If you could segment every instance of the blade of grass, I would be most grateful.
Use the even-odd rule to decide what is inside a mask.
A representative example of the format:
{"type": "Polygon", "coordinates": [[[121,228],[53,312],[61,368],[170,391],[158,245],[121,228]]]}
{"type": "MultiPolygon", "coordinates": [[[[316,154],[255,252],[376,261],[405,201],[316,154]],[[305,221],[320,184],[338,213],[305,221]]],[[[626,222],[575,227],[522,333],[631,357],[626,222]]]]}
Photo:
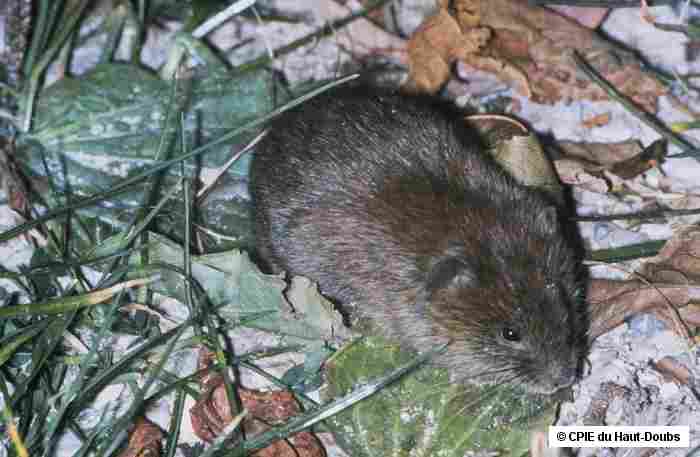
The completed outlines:
{"type": "Polygon", "coordinates": [[[124,239],[121,246],[118,247],[119,250],[126,249],[136,237],[140,235],[145,229],[147,229],[151,222],[158,214],[163,207],[181,188],[183,180],[181,179],[171,187],[151,211],[131,229],[129,230],[128,234],[124,239]]]}
{"type": "Polygon", "coordinates": [[[32,69],[25,101],[25,108],[23,128],[23,132],[29,132],[31,127],[31,122],[33,115],[33,108],[37,92],[44,72],[55,56],[67,40],[73,33],[81,18],[86,7],[90,4],[90,0],[82,0],[68,20],[62,26],[59,35],[49,49],[44,52],[41,58],[38,62],[32,69]]]}
{"type": "Polygon", "coordinates": [[[16,331],[0,339],[0,368],[13,356],[17,349],[41,332],[51,323],[51,319],[45,319],[43,320],[16,331]]]}
{"type": "MultiPolygon", "coordinates": [[[[152,404],[164,397],[174,390],[181,389],[194,398],[198,399],[198,393],[187,387],[188,384],[198,382],[201,377],[213,370],[218,368],[213,365],[186,376],[178,379],[173,375],[164,371],[162,382],[167,382],[167,384],[151,395],[145,400],[146,405],[152,404]]],[[[269,378],[280,387],[287,389],[287,385],[283,383],[278,379],[260,369],[262,375],[269,378]]],[[[281,349],[278,351],[269,351],[269,356],[284,353],[298,351],[299,348],[290,347],[281,349]]],[[[239,360],[241,364],[248,363],[245,361],[256,358],[256,353],[241,356],[239,360]]],[[[307,402],[307,406],[318,406],[318,403],[302,394],[299,395],[307,402]]]]}
{"type": "Polygon", "coordinates": [[[98,357],[100,348],[102,344],[113,325],[117,315],[117,310],[121,303],[125,290],[122,290],[113,302],[106,314],[107,318],[104,324],[95,337],[92,342],[92,347],[88,353],[81,361],[80,369],[75,381],[69,387],[66,393],[64,394],[60,408],[56,411],[48,415],[47,420],[48,425],[46,433],[42,436],[44,447],[43,457],[47,457],[52,454],[53,447],[56,443],[55,436],[61,429],[67,415],[69,420],[73,417],[77,415],[77,411],[70,410],[77,399],[86,394],[84,387],[88,378],[88,371],[92,369],[93,364],[98,357]],[[74,411],[73,415],[67,414],[74,411]]]}
{"type": "Polygon", "coordinates": [[[44,344],[36,344],[33,349],[31,373],[22,384],[18,385],[10,401],[13,408],[15,408],[24,395],[32,388],[37,377],[44,368],[50,357],[62,341],[64,333],[73,321],[76,315],[75,309],[61,318],[53,320],[42,335],[44,341],[38,341],[44,344]]]}
{"type": "Polygon", "coordinates": [[[112,61],[115,54],[121,38],[128,13],[127,6],[123,4],[120,4],[107,15],[104,28],[107,36],[106,42],[102,49],[102,53],[100,59],[100,63],[107,63],[112,61]]]}
{"type": "MultiPolygon", "coordinates": [[[[169,199],[172,193],[168,193],[156,206],[153,211],[148,211],[149,204],[157,199],[157,193],[160,187],[163,172],[153,174],[153,180],[141,206],[134,217],[127,232],[129,235],[124,238],[121,243],[116,245],[122,248],[128,248],[137,236],[141,235],[148,227],[155,216],[159,213],[163,206],[169,199]]],[[[155,160],[162,162],[161,158],[166,148],[167,139],[171,137],[168,133],[172,117],[177,101],[177,96],[179,84],[179,79],[175,79],[171,86],[171,91],[169,97],[165,119],[162,125],[157,148],[155,154],[155,160]]],[[[109,274],[104,276],[100,282],[100,286],[111,278],[113,270],[118,266],[121,261],[120,259],[116,259],[107,266],[109,274]]],[[[149,255],[147,236],[141,236],[141,243],[145,248],[141,254],[141,261],[147,264],[149,255]]],[[[149,289],[142,294],[146,297],[145,303],[151,303],[150,289],[149,289]]],[[[177,185],[170,191],[173,192],[179,187],[177,185]]]]}
{"type": "Polygon", "coordinates": [[[189,320],[167,332],[150,339],[108,368],[98,373],[89,380],[74,399],[68,412],[70,416],[77,414],[88,401],[101,389],[118,376],[127,371],[132,364],[142,359],[148,353],[165,343],[174,335],[182,331],[184,327],[189,327],[193,322],[189,320]]]}
{"type": "Polygon", "coordinates": [[[111,287],[80,295],[50,300],[40,303],[21,304],[2,308],[0,308],[0,320],[19,316],[49,314],[58,314],[101,303],[111,298],[116,294],[123,290],[134,287],[138,287],[153,282],[155,278],[149,277],[129,280],[111,287]]]}
{"type": "Polygon", "coordinates": [[[652,241],[625,246],[617,248],[601,249],[586,253],[586,260],[598,262],[614,263],[641,258],[655,256],[665,244],[667,240],[661,240],[657,241],[652,241]]]}
{"type": "Polygon", "coordinates": [[[73,202],[65,207],[49,210],[41,216],[26,222],[0,234],[0,243],[5,242],[45,222],[70,211],[92,205],[98,202],[125,192],[132,190],[134,185],[154,174],[166,169],[179,162],[201,155],[216,146],[264,124],[270,120],[327,90],[357,78],[359,75],[351,75],[323,85],[301,96],[294,99],[282,106],[259,118],[237,128],[219,138],[199,147],[184,155],[159,163],[132,177],[123,180],[115,185],[110,189],[73,202]]]}
{"type": "Polygon", "coordinates": [[[176,452],[184,413],[185,400],[186,398],[184,391],[178,389],[172,410],[170,426],[167,435],[167,439],[165,445],[164,457],[174,457],[176,452]]]}
{"type": "Polygon", "coordinates": [[[20,272],[4,271],[0,270],[0,278],[16,280],[27,276],[36,275],[44,275],[51,272],[51,269],[62,267],[78,267],[90,265],[103,262],[117,258],[127,256],[133,253],[137,249],[133,248],[132,248],[106,255],[75,260],[69,260],[65,262],[50,262],[41,264],[20,272]]]}
{"type": "Polygon", "coordinates": [[[576,216],[570,217],[569,220],[577,222],[586,221],[591,221],[595,222],[604,221],[610,221],[626,219],[639,219],[641,220],[656,219],[663,217],[673,217],[700,214],[700,208],[695,208],[691,209],[664,209],[640,211],[636,212],[614,214],[608,215],[598,215],[576,216]]]}
{"type": "Polygon", "coordinates": [[[14,447],[18,457],[29,457],[29,453],[15,424],[15,419],[9,404],[9,398],[6,385],[4,380],[0,375],[0,386],[2,386],[3,404],[3,418],[5,423],[6,433],[14,447]]]}
{"type": "Polygon", "coordinates": [[[29,48],[26,52],[23,64],[23,69],[22,73],[25,75],[29,75],[34,67],[34,63],[42,51],[47,38],[46,35],[49,30],[48,23],[50,15],[50,0],[41,0],[37,2],[38,6],[36,16],[36,22],[33,27],[32,39],[29,48]]]}
{"type": "MultiPolygon", "coordinates": [[[[212,318],[212,310],[207,295],[198,295],[203,299],[195,301],[189,281],[184,281],[186,303],[195,319],[195,335],[206,335],[208,341],[213,347],[216,360],[222,367],[226,367],[227,356],[223,348],[227,341],[221,342],[226,336],[212,318]]],[[[191,216],[192,197],[189,180],[185,180],[185,184],[183,188],[184,197],[183,201],[185,218],[184,228],[183,263],[186,278],[192,278],[191,235],[193,230],[191,216]]],[[[228,369],[224,368],[221,371],[230,411],[242,411],[243,407],[234,387],[228,369]]],[[[182,138],[181,142],[183,150],[188,143],[186,139],[185,118],[180,116],[182,138]]],[[[184,179],[184,160],[181,164],[181,171],[184,179]]],[[[229,343],[230,354],[234,354],[232,345],[229,343]]]]}
{"type": "Polygon", "coordinates": [[[121,442],[127,437],[127,429],[139,413],[143,413],[144,400],[147,393],[152,387],[173,351],[177,342],[187,328],[186,326],[182,326],[174,334],[168,343],[166,349],[161,356],[156,366],[150,372],[142,388],[138,390],[127,413],[123,415],[109,431],[105,440],[109,445],[109,447],[98,453],[98,457],[106,455],[110,455],[119,450],[121,442]]]}
{"type": "Polygon", "coordinates": [[[97,440],[98,437],[102,435],[107,427],[103,426],[107,412],[107,408],[102,410],[99,420],[97,424],[90,435],[83,443],[81,447],[78,451],[73,457],[82,457],[87,456],[93,446],[97,440]]]}
{"type": "Polygon", "coordinates": [[[230,441],[234,434],[238,433],[240,425],[248,413],[246,409],[242,409],[241,411],[232,421],[214,441],[211,445],[200,457],[211,457],[218,454],[224,444],[230,441]]]}

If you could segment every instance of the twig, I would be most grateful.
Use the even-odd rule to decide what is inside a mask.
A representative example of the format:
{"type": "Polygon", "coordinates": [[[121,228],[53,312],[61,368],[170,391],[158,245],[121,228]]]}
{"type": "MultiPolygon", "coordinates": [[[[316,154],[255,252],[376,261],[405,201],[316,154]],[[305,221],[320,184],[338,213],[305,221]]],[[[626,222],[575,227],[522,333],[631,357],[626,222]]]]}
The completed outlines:
{"type": "Polygon", "coordinates": [[[207,19],[204,23],[198,26],[192,33],[193,36],[198,39],[203,37],[219,26],[231,17],[236,15],[254,4],[256,0],[239,0],[222,11],[207,19]]]}
{"type": "Polygon", "coordinates": [[[216,174],[213,180],[199,191],[196,196],[197,202],[198,206],[201,202],[214,187],[218,183],[220,179],[237,160],[245,153],[254,147],[268,134],[268,130],[264,130],[247,144],[244,148],[237,152],[221,167],[216,172],[216,174]]]}
{"type": "Polygon", "coordinates": [[[617,101],[623,105],[629,112],[633,114],[646,124],[655,130],[662,136],[672,143],[681,148],[684,152],[668,157],[677,158],[686,157],[690,156],[696,158],[700,157],[700,151],[694,146],[686,140],[675,133],[659,121],[657,118],[638,107],[624,95],[620,93],[589,64],[578,52],[574,51],[572,54],[574,60],[577,65],[589,78],[603,89],[611,99],[617,101]]]}

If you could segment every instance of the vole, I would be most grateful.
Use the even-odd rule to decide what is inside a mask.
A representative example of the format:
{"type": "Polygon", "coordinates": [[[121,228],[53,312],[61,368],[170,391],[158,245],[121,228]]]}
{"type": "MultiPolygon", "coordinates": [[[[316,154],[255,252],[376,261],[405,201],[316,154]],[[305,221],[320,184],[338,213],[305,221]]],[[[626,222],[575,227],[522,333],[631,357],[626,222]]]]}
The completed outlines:
{"type": "Polygon", "coordinates": [[[356,85],[328,91],[279,117],[257,148],[251,168],[251,187],[255,210],[258,253],[271,271],[306,276],[318,281],[321,292],[342,304],[351,302],[385,334],[415,349],[425,350],[447,340],[452,342],[437,362],[448,367],[452,377],[474,383],[521,385],[530,392],[549,394],[574,383],[586,348],[586,312],[579,297],[581,264],[562,230],[556,209],[537,191],[519,184],[493,161],[455,113],[430,100],[356,85]]]}

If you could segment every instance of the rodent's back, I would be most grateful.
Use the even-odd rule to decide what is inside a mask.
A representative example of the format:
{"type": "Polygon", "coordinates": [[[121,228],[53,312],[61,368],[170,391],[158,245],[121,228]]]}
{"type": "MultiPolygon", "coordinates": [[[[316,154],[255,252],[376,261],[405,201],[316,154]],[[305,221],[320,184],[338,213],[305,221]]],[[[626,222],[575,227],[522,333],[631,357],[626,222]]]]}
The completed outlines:
{"type": "Polygon", "coordinates": [[[420,350],[449,337],[454,341],[443,361],[462,376],[500,382],[517,379],[534,390],[549,391],[572,381],[584,346],[585,319],[575,300],[578,273],[574,255],[561,234],[555,214],[539,194],[518,184],[495,164],[451,113],[424,99],[375,92],[361,87],[349,87],[323,94],[275,121],[257,150],[251,173],[256,212],[258,245],[260,253],[273,269],[304,275],[318,281],[322,292],[343,303],[357,302],[362,312],[372,318],[386,333],[420,350]]]}

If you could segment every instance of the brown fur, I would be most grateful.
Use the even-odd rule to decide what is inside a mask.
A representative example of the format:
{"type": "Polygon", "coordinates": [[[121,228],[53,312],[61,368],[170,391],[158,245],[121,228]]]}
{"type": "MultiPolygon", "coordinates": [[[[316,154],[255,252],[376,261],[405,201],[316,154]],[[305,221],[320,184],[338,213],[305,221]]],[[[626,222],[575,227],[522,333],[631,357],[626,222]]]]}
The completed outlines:
{"type": "Polygon", "coordinates": [[[371,318],[385,334],[422,351],[448,339],[454,341],[439,362],[449,366],[454,376],[474,383],[517,383],[535,392],[551,392],[574,381],[585,350],[586,314],[578,296],[580,265],[562,233],[554,209],[536,192],[518,184],[487,156],[452,114],[426,100],[375,92],[361,87],[350,87],[317,97],[276,121],[259,147],[251,171],[256,213],[259,252],[270,268],[308,276],[318,281],[322,292],[342,303],[356,302],[361,313],[371,318]],[[507,339],[517,333],[518,341],[507,339]]]}

